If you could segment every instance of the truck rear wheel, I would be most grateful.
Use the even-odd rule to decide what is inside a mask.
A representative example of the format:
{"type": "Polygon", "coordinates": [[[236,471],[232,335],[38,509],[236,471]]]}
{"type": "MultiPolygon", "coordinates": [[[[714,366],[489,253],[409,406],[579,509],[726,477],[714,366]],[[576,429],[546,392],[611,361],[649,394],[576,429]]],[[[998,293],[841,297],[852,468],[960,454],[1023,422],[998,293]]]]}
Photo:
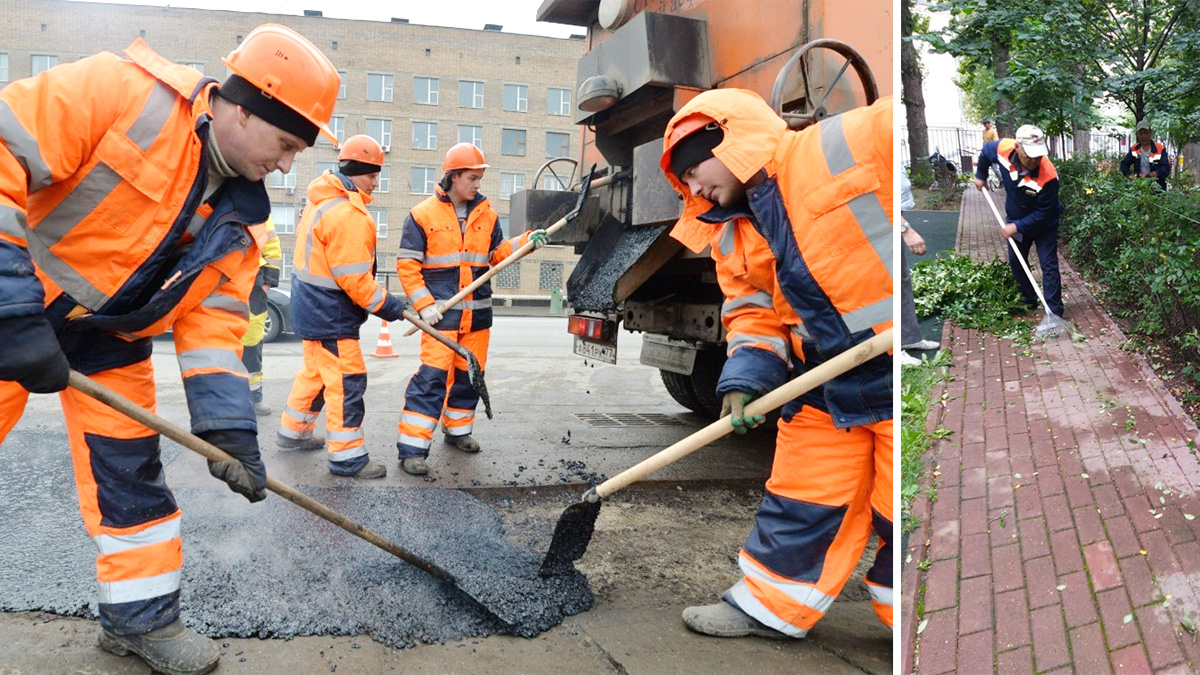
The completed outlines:
{"type": "Polygon", "coordinates": [[[716,388],[726,357],[723,349],[718,348],[699,351],[696,356],[692,374],[685,375],[665,370],[660,370],[663,383],[672,397],[681,405],[696,413],[712,419],[720,418],[721,399],[716,393],[716,388]]]}

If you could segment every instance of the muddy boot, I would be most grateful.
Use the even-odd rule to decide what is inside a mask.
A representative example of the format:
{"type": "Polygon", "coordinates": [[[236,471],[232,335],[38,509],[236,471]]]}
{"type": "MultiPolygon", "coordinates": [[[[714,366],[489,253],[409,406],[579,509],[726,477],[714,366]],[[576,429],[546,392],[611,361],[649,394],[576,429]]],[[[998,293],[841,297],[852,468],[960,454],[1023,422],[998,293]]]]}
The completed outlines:
{"type": "Polygon", "coordinates": [[[428,467],[424,458],[418,457],[409,457],[401,460],[401,468],[405,473],[416,476],[422,476],[428,474],[428,467]]]}
{"type": "Polygon", "coordinates": [[[298,450],[307,451],[324,449],[325,441],[322,437],[311,437],[295,439],[285,436],[277,432],[275,439],[276,446],[285,450],[298,450]]]}
{"type": "Polygon", "coordinates": [[[687,627],[696,632],[707,635],[721,637],[735,637],[756,636],[777,639],[788,639],[790,636],[766,626],[736,607],[722,601],[708,606],[687,607],[682,613],[682,617],[687,627]]]}
{"type": "Polygon", "coordinates": [[[257,417],[271,416],[273,413],[273,409],[265,404],[261,401],[255,401],[253,405],[255,413],[257,417]]]}
{"type": "Polygon", "coordinates": [[[191,630],[178,619],[167,626],[144,634],[123,636],[114,634],[102,629],[99,638],[99,647],[118,656],[126,656],[132,653],[143,659],[154,671],[171,675],[198,675],[212,671],[218,665],[220,650],[214,641],[191,630]]]}
{"type": "Polygon", "coordinates": [[[443,437],[445,443],[452,446],[465,453],[475,454],[479,452],[481,448],[480,444],[471,437],[471,435],[453,436],[447,434],[443,437]]]}
{"type": "MultiPolygon", "coordinates": [[[[362,479],[373,479],[382,478],[387,475],[386,467],[382,464],[374,462],[369,462],[363,468],[356,473],[345,476],[343,477],[362,479]]],[[[337,476],[342,474],[333,474],[337,476]]]]}

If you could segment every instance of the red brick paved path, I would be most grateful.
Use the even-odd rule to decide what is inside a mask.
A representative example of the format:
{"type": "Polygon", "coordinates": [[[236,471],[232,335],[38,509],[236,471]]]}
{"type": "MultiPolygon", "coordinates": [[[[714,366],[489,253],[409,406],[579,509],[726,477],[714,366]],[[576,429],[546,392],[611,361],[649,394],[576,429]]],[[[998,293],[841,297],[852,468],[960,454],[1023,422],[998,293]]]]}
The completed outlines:
{"type": "MultiPolygon", "coordinates": [[[[1009,341],[948,325],[946,345],[954,356],[945,404],[930,419],[931,429],[941,424],[954,433],[931,450],[937,501],[919,497],[913,511],[918,528],[910,535],[903,578],[903,673],[1070,672],[1086,673],[1193,672],[1200,668],[1200,646],[1179,624],[1185,615],[1200,626],[1200,465],[1189,443],[1198,431],[1143,358],[1118,348],[1126,339],[1069,266],[1062,265],[1067,318],[1078,325],[1089,340],[1079,344],[1065,338],[1033,345],[1025,355],[1009,341]],[[915,599],[923,598],[924,631],[919,635],[915,599]]],[[[1003,251],[1004,242],[981,194],[968,189],[960,216],[958,251],[988,260],[1003,251]]]]}

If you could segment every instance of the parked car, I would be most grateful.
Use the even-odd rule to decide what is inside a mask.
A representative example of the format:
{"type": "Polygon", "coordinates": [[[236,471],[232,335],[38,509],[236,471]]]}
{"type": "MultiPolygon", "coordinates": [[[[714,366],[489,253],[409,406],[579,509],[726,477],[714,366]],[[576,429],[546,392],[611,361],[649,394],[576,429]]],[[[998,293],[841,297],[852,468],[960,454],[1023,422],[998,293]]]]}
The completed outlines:
{"type": "Polygon", "coordinates": [[[265,329],[264,342],[272,342],[285,333],[292,331],[292,324],[290,312],[290,289],[286,287],[274,287],[269,289],[267,315],[265,329]]]}

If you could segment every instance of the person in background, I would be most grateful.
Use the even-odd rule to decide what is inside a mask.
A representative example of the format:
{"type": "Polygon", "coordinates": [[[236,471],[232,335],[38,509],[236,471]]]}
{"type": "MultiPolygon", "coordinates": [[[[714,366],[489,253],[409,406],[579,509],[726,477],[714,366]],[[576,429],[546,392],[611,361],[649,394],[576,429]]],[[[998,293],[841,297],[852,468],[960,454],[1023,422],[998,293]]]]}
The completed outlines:
{"type": "Polygon", "coordinates": [[[1165,145],[1153,139],[1151,126],[1148,120],[1143,119],[1136,124],[1136,142],[1121,160],[1119,167],[1122,174],[1127,177],[1155,178],[1160,189],[1166,190],[1166,182],[1171,170],[1171,164],[1165,145]]]}
{"type": "Polygon", "coordinates": [[[249,383],[256,416],[267,416],[272,414],[272,409],[263,403],[262,343],[264,339],[268,309],[268,289],[278,286],[282,261],[282,249],[272,218],[268,217],[264,225],[266,237],[262,250],[258,275],[250,294],[249,305],[249,327],[242,339],[243,349],[242,362],[250,376],[249,383]]]}
{"type": "MultiPolygon", "coordinates": [[[[902,272],[901,305],[901,349],[926,351],[940,348],[940,343],[930,340],[923,339],[916,314],[909,266],[907,258],[908,251],[915,255],[924,255],[926,251],[925,242],[921,235],[901,216],[901,233],[904,246],[901,250],[902,272]]],[[[906,172],[901,172],[901,209],[911,209],[915,206],[910,181],[906,172]]],[[[917,366],[923,363],[921,359],[901,351],[900,360],[902,366],[917,366]]]]}

